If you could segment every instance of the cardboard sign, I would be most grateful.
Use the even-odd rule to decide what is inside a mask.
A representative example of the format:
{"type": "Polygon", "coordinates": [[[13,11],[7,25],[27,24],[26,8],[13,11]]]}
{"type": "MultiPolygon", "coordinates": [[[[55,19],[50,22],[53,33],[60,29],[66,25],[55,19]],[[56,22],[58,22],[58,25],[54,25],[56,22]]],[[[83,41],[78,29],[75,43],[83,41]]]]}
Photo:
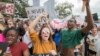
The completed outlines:
{"type": "Polygon", "coordinates": [[[54,29],[61,29],[66,27],[66,22],[64,20],[58,19],[53,19],[50,23],[51,27],[54,29]]]}
{"type": "Polygon", "coordinates": [[[35,29],[38,33],[39,32],[41,28],[43,25],[43,24],[47,23],[49,19],[48,19],[44,16],[43,16],[40,21],[36,24],[35,29]]]}
{"type": "Polygon", "coordinates": [[[14,8],[15,10],[14,5],[13,3],[6,3],[5,10],[5,14],[8,14],[13,15],[14,13],[14,8]]]}
{"type": "Polygon", "coordinates": [[[44,12],[45,12],[44,8],[40,7],[27,7],[26,9],[27,15],[29,19],[34,19],[39,15],[44,12]]]}

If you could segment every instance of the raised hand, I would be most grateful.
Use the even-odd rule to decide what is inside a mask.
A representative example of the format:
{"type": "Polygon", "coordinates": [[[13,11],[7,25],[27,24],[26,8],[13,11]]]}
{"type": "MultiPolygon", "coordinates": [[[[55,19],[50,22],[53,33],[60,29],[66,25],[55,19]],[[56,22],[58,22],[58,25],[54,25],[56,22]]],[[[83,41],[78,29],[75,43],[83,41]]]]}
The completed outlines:
{"type": "Polygon", "coordinates": [[[83,31],[81,32],[85,32],[83,33],[88,32],[93,28],[93,26],[94,22],[93,19],[90,8],[89,3],[90,0],[83,0],[83,7],[86,7],[86,12],[87,16],[86,20],[87,22],[87,26],[81,30],[83,31]]]}
{"type": "Polygon", "coordinates": [[[83,0],[82,12],[83,11],[85,10],[85,6],[89,6],[89,1],[91,0],[83,0]]]}
{"type": "Polygon", "coordinates": [[[86,6],[89,5],[89,1],[91,0],[83,0],[83,4],[84,2],[86,6]]]}

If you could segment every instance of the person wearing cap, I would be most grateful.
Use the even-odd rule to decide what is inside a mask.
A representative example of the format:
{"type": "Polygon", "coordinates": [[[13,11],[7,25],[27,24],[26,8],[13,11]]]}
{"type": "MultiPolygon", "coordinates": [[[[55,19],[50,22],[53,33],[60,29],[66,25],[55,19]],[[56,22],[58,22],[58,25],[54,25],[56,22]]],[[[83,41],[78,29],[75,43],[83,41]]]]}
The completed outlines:
{"type": "Polygon", "coordinates": [[[81,43],[80,42],[83,38],[85,34],[83,33],[89,32],[93,27],[93,18],[92,18],[89,6],[89,0],[85,0],[82,2],[86,2],[86,4],[85,4],[88,18],[87,19],[87,26],[81,29],[76,29],[76,20],[74,19],[69,19],[67,23],[67,25],[68,29],[63,29],[61,32],[61,41],[62,51],[64,52],[61,52],[65,55],[63,56],[74,56],[74,50],[77,45],[81,43]]]}

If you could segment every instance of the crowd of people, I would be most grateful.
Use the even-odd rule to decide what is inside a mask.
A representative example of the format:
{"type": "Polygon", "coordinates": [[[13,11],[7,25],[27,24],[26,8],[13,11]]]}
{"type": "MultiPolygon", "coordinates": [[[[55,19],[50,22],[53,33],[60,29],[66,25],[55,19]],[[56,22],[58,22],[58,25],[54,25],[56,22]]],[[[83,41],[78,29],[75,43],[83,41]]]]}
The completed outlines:
{"type": "Polygon", "coordinates": [[[1,54],[0,55],[3,56],[100,56],[100,38],[98,32],[97,26],[93,21],[93,16],[92,18],[89,4],[89,0],[82,0],[86,2],[85,5],[87,14],[87,18],[85,24],[86,22],[85,26],[83,23],[82,27],[77,27],[76,24],[77,23],[75,19],[73,17],[67,21],[67,27],[63,29],[53,29],[50,24],[49,22],[45,22],[42,26],[37,32],[36,28],[36,24],[40,21],[43,16],[46,16],[44,17],[49,18],[47,14],[42,14],[36,17],[36,19],[32,20],[28,19],[26,20],[14,19],[11,17],[7,18],[9,19],[4,20],[0,19],[0,43],[3,44],[1,43],[6,43],[7,45],[5,52],[1,53],[1,51],[0,52],[1,54]]]}

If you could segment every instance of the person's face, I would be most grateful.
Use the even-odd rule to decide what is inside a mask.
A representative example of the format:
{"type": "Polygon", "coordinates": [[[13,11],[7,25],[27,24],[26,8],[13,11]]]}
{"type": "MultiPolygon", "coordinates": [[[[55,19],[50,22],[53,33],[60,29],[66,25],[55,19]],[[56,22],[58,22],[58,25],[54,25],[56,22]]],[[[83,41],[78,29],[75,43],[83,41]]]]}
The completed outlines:
{"type": "Polygon", "coordinates": [[[14,26],[13,22],[8,22],[8,26],[9,28],[14,27],[14,26]]]}
{"type": "Polygon", "coordinates": [[[50,32],[49,28],[43,28],[41,34],[42,39],[46,41],[48,40],[50,36],[50,32]]]}
{"type": "Polygon", "coordinates": [[[25,24],[23,24],[24,29],[27,29],[28,26],[25,24]]]}
{"type": "Polygon", "coordinates": [[[67,23],[67,27],[70,29],[75,27],[76,24],[74,20],[69,20],[67,23]]]}
{"type": "Polygon", "coordinates": [[[92,34],[97,34],[97,28],[95,27],[91,30],[92,34]]]}
{"type": "Polygon", "coordinates": [[[8,44],[11,45],[12,45],[17,42],[17,35],[18,35],[16,31],[14,30],[9,30],[6,35],[6,39],[8,44]]]}

